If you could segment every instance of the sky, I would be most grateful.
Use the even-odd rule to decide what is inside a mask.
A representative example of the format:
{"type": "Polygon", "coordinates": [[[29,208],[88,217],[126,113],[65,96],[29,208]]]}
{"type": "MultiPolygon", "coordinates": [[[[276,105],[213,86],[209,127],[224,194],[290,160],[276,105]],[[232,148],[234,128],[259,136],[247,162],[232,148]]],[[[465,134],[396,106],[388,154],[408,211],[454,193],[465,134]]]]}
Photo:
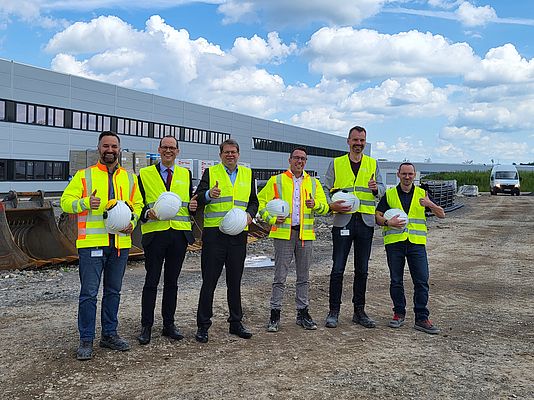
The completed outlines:
{"type": "Polygon", "coordinates": [[[469,163],[534,163],[534,2],[529,0],[200,0],[0,0],[0,57],[64,73],[77,75],[147,92],[343,136],[355,125],[365,126],[373,157],[393,161],[469,163]]]}

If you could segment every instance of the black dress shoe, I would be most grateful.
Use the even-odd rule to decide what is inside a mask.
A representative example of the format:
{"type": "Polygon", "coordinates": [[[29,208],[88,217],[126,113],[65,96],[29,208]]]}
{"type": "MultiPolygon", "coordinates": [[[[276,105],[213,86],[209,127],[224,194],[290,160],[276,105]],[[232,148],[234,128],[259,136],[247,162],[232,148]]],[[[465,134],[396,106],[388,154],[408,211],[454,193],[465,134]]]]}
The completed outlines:
{"type": "Polygon", "coordinates": [[[252,333],[245,328],[242,324],[238,324],[240,325],[230,325],[229,332],[231,334],[237,335],[239,337],[245,339],[249,339],[252,337],[252,333]]]}
{"type": "Polygon", "coordinates": [[[147,327],[142,327],[140,335],[137,338],[140,344],[143,345],[150,343],[151,339],[151,327],[147,327]]]}
{"type": "Polygon", "coordinates": [[[198,328],[196,335],[195,333],[195,338],[197,342],[203,343],[207,343],[208,341],[209,336],[208,335],[208,329],[204,328],[198,328]]]}
{"type": "Polygon", "coordinates": [[[176,327],[175,325],[171,325],[163,328],[162,332],[162,336],[165,336],[170,338],[174,340],[180,340],[184,338],[184,337],[176,327]]]}

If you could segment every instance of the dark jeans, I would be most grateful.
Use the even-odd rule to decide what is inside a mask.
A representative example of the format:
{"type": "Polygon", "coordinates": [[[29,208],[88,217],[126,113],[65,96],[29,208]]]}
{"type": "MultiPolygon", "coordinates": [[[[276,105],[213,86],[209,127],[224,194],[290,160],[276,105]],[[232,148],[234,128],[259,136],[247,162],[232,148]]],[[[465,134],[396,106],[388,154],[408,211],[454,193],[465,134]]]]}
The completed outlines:
{"type": "Polygon", "coordinates": [[[354,214],[349,223],[344,227],[332,227],[333,251],[333,265],[330,277],[329,298],[330,310],[335,311],[339,311],[341,303],[343,284],[343,277],[348,257],[353,243],[354,243],[354,271],[353,294],[352,302],[356,306],[365,306],[365,296],[368,273],[368,263],[371,252],[371,248],[374,231],[374,228],[366,225],[358,214],[354,214]],[[348,235],[341,235],[342,230],[349,230],[348,235]]]}
{"type": "Polygon", "coordinates": [[[201,261],[202,283],[197,314],[197,326],[203,328],[209,328],[212,324],[211,319],[213,315],[213,301],[215,289],[224,265],[226,272],[227,300],[230,313],[228,321],[231,325],[235,325],[239,324],[243,317],[241,302],[241,282],[246,254],[247,232],[243,232],[235,236],[226,235],[220,232],[218,228],[204,228],[202,239],[203,243],[201,255],[201,261]]]}
{"type": "Polygon", "coordinates": [[[79,260],[79,273],[81,286],[79,298],[78,321],[78,327],[80,335],[80,339],[86,341],[93,340],[95,336],[96,310],[97,297],[102,274],[104,275],[101,315],[102,335],[107,336],[116,335],[118,322],[117,316],[119,307],[122,282],[129,253],[129,249],[120,249],[120,256],[117,249],[111,246],[95,248],[78,248],[79,260]],[[97,255],[98,251],[102,251],[102,255],[97,255]]]}
{"type": "Polygon", "coordinates": [[[161,276],[162,268],[164,268],[162,307],[163,326],[170,326],[174,324],[174,319],[177,301],[177,283],[185,256],[188,244],[184,232],[170,229],[169,229],[164,231],[152,232],[145,235],[146,236],[150,235],[150,240],[143,240],[145,256],[145,265],[146,275],[142,295],[142,302],[141,323],[143,327],[151,327],[154,322],[154,311],[156,302],[158,286],[161,276]]]}
{"type": "Polygon", "coordinates": [[[406,300],[404,291],[403,280],[405,260],[407,260],[414,288],[414,311],[416,321],[427,320],[430,312],[427,307],[429,294],[429,272],[426,249],[425,245],[419,244],[413,244],[407,240],[386,245],[387,260],[390,272],[390,293],[394,306],[393,311],[398,314],[406,315],[406,300]]]}

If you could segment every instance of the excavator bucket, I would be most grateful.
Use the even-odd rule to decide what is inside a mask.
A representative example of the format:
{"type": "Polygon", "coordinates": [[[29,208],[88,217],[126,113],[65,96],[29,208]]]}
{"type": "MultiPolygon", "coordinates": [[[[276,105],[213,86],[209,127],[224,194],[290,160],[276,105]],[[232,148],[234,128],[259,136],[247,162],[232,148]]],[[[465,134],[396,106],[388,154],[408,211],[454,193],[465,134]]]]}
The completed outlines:
{"type": "Polygon", "coordinates": [[[53,264],[68,263],[77,260],[77,253],[76,249],[59,230],[56,224],[53,208],[50,202],[44,199],[44,193],[40,191],[36,192],[18,192],[11,191],[1,204],[0,211],[0,269],[20,269],[34,267],[40,267],[53,264]]]}

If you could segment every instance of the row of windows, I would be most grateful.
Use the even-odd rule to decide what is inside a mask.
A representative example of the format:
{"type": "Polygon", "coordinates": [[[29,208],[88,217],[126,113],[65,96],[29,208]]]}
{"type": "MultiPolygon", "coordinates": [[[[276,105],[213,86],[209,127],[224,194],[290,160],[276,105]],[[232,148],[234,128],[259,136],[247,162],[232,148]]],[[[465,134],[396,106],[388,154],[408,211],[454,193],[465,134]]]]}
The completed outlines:
{"type": "Polygon", "coordinates": [[[205,144],[218,145],[230,138],[230,134],[165,124],[98,114],[40,105],[4,100],[0,100],[0,121],[4,121],[28,124],[44,125],[64,128],[100,132],[110,130],[122,135],[137,136],[158,139],[168,135],[175,137],[178,141],[205,144]]]}
{"type": "Polygon", "coordinates": [[[253,149],[277,152],[290,153],[297,147],[301,147],[305,148],[308,155],[331,158],[342,156],[346,154],[346,151],[337,150],[305,145],[285,142],[275,141],[276,140],[257,138],[253,138],[253,149]]]}
{"type": "Polygon", "coordinates": [[[69,163],[65,161],[46,161],[24,160],[18,160],[4,159],[0,161],[0,181],[32,181],[67,180],[68,177],[69,163]]]}

